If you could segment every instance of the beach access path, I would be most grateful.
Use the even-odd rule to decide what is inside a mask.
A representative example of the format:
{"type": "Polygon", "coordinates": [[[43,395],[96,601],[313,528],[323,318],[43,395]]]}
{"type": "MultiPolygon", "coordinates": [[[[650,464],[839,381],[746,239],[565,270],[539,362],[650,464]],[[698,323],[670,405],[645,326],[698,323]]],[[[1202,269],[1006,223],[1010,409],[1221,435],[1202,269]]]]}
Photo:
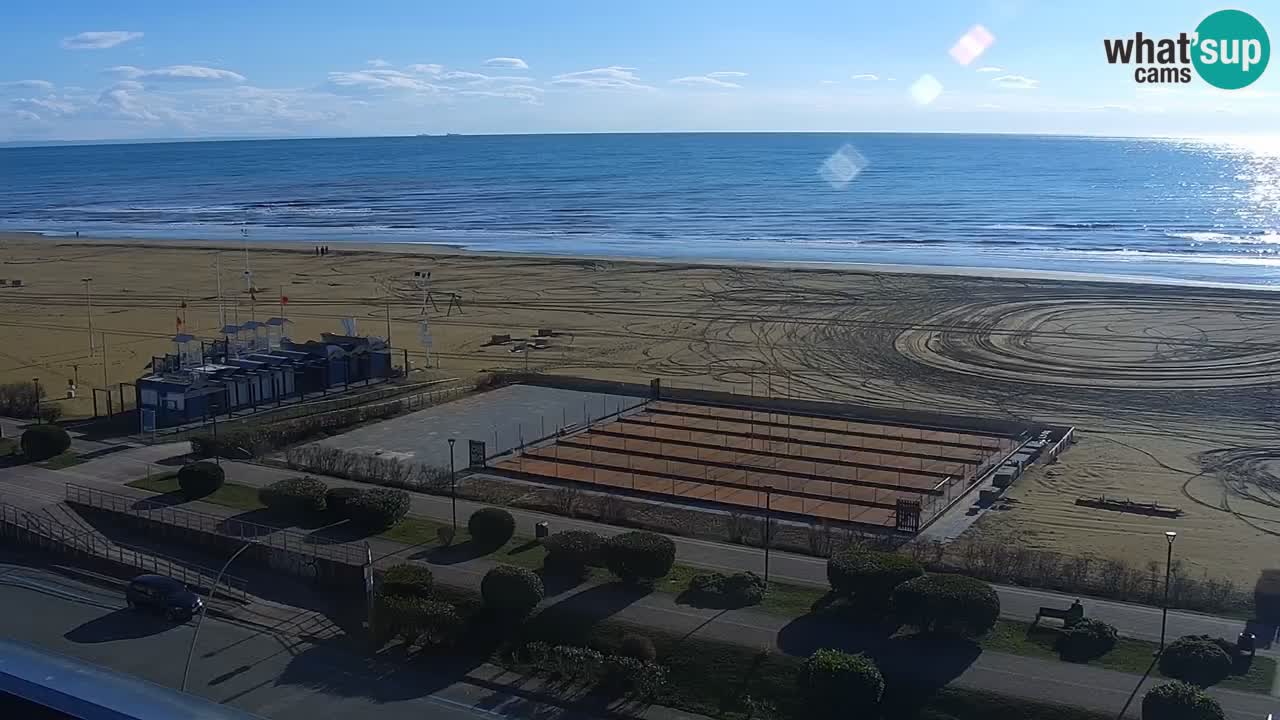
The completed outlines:
{"type": "MultiPolygon", "coordinates": [[[[674,596],[656,593],[641,597],[612,597],[623,591],[610,584],[567,589],[544,600],[547,605],[565,603],[586,613],[606,611],[609,619],[761,649],[805,656],[842,630],[808,618],[785,618],[750,609],[723,611],[694,608],[676,603],[674,596]]],[[[1079,706],[1105,712],[1118,712],[1141,682],[1138,676],[1079,665],[984,651],[954,676],[953,684],[1015,696],[1079,706]]],[[[166,452],[153,445],[131,462],[133,449],[59,471],[20,466],[0,470],[0,492],[8,502],[48,503],[61,501],[68,482],[141,498],[153,495],[123,485],[143,475],[148,461],[166,452]]],[[[721,570],[761,569],[762,557],[760,550],[700,540],[674,538],[680,563],[721,570]]],[[[1115,624],[1124,636],[1158,640],[1161,613],[1158,608],[1086,599],[1087,613],[1115,624]]],[[[1074,597],[1032,589],[998,586],[1004,617],[1031,621],[1040,605],[1066,607],[1074,597]]],[[[771,579],[825,587],[825,560],[775,551],[771,555],[771,579]]],[[[1241,620],[1177,611],[1169,613],[1168,637],[1203,633],[1233,638],[1245,625],[1241,620]]],[[[1259,718],[1280,711],[1280,698],[1213,687],[1212,691],[1232,719],[1259,718]]],[[[486,556],[452,564],[429,564],[439,583],[476,589],[483,574],[498,563],[486,556]]],[[[585,529],[612,535],[625,530],[596,523],[513,509],[519,535],[532,535],[534,523],[546,520],[554,530],[585,529]]],[[[259,487],[299,473],[251,463],[222,462],[231,481],[259,487]]],[[[412,493],[411,514],[448,522],[451,511],[449,498],[412,493]]],[[[384,563],[414,558],[414,548],[378,538],[370,538],[371,552],[384,563]]],[[[238,514],[234,509],[203,503],[189,503],[201,512],[229,517],[238,514]]],[[[458,500],[458,517],[463,520],[482,504],[458,500]]],[[[360,483],[325,477],[329,485],[362,487],[360,483]]],[[[175,455],[185,452],[185,442],[168,445],[175,455]]],[[[1140,704],[1136,700],[1129,712],[1136,718],[1140,704]]],[[[1145,680],[1138,697],[1156,680],[1145,680]]]]}

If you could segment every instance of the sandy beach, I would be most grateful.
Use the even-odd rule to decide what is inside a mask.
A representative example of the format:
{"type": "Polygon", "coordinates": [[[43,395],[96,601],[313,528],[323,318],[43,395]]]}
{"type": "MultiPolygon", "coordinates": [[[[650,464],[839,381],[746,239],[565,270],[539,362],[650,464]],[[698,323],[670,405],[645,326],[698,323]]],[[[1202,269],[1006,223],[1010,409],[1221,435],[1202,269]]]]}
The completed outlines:
{"type": "Polygon", "coordinates": [[[78,375],[80,398],[63,402],[68,415],[89,413],[89,387],[103,385],[102,339],[105,334],[107,382],[127,382],[141,375],[153,354],[169,352],[179,316],[193,336],[213,338],[220,323],[216,267],[221,264],[224,311],[229,322],[280,315],[283,293],[291,338],[302,339],[340,330],[342,318],[354,318],[362,334],[391,335],[392,345],[407,348],[416,367],[429,361],[418,339],[423,300],[413,272],[431,270],[435,306],[427,305],[434,350],[429,362],[455,376],[526,365],[545,372],[642,381],[658,376],[672,384],[957,412],[1076,425],[1081,440],[1057,465],[1037,468],[1012,491],[1012,510],[988,513],[971,532],[1074,554],[1124,557],[1139,566],[1163,557],[1166,528],[1179,531],[1177,551],[1195,577],[1206,571],[1251,585],[1261,568],[1274,566],[1280,522],[1280,448],[1276,448],[1276,373],[1280,368],[1280,295],[1240,288],[1083,281],[1077,277],[899,271],[904,268],[743,266],[470,254],[439,246],[332,246],[328,257],[315,257],[309,245],[252,245],[248,258],[256,293],[246,291],[244,245],[188,242],[154,243],[0,235],[0,276],[23,286],[0,289],[0,382],[39,380],[55,398],[78,375]],[[1104,494],[1181,507],[1183,517],[1166,521],[1076,506],[1075,498],[1104,494]],[[550,348],[521,355],[487,344],[492,334],[528,335],[542,327],[559,333],[550,348]],[[91,277],[94,353],[90,353],[85,277],[91,277]],[[448,311],[450,293],[462,307],[448,311]]]}

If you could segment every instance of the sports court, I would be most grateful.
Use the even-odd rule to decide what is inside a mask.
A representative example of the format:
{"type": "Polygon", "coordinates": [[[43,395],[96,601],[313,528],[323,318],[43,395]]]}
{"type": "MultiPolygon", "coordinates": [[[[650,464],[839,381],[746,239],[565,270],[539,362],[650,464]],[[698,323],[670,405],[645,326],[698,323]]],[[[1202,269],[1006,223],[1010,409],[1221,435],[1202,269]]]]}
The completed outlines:
{"type": "Polygon", "coordinates": [[[654,400],[640,409],[496,462],[497,468],[530,476],[624,489],[635,492],[886,528],[902,528],[901,503],[919,503],[919,517],[926,521],[1012,450],[1016,443],[1015,435],[879,421],[867,421],[714,405],[654,400]]]}

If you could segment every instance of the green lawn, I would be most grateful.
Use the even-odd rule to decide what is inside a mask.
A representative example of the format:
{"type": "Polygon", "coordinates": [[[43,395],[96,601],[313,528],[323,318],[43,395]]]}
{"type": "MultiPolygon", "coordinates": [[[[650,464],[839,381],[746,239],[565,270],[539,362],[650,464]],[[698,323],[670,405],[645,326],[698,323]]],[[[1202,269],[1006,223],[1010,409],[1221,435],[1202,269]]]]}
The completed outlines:
{"type": "MultiPolygon", "coordinates": [[[[1048,627],[1033,628],[1025,623],[1000,620],[992,631],[979,641],[984,649],[1024,656],[1055,660],[1061,659],[1055,648],[1058,630],[1048,627]]],[[[1102,657],[1089,661],[1088,665],[1105,669],[1142,675],[1151,666],[1158,644],[1121,637],[1115,648],[1102,657]]],[[[1273,658],[1257,656],[1253,660],[1246,674],[1228,676],[1219,686],[1248,692],[1269,693],[1276,668],[1276,662],[1273,658]]],[[[1152,672],[1158,677],[1162,677],[1157,668],[1152,672]]]]}
{"type": "Polygon", "coordinates": [[[86,462],[71,451],[67,451],[42,462],[36,463],[37,467],[54,470],[62,469],[74,466],[86,462]]]}
{"type": "MultiPolygon", "coordinates": [[[[198,500],[239,510],[256,510],[265,507],[258,501],[258,488],[229,482],[211,494],[198,499],[198,500]]],[[[129,482],[127,486],[157,493],[170,493],[179,491],[176,472],[168,472],[129,482]]]]}

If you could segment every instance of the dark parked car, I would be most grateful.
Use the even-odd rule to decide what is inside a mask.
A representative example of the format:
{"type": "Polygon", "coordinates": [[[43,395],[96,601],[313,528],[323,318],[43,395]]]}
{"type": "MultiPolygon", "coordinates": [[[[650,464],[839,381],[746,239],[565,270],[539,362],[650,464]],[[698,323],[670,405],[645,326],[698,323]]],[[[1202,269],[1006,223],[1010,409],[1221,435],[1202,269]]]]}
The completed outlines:
{"type": "Polygon", "coordinates": [[[171,620],[184,622],[200,611],[203,604],[199,596],[177,580],[165,576],[145,574],[136,577],[130,582],[126,594],[126,599],[130,608],[142,608],[162,613],[171,620]]]}

